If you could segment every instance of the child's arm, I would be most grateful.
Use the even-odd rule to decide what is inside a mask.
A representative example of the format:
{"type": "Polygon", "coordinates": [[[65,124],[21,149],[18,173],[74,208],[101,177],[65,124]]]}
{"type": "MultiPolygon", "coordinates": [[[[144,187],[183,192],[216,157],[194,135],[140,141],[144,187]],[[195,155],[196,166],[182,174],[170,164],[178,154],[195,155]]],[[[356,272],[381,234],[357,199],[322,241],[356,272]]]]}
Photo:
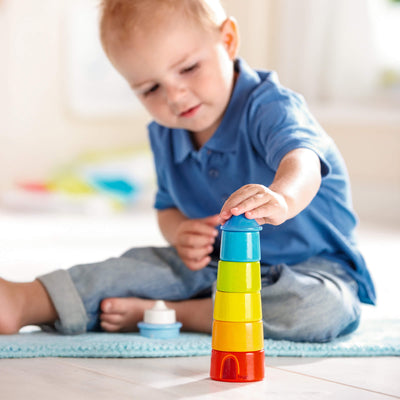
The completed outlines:
{"type": "Polygon", "coordinates": [[[312,200],[318,191],[321,183],[321,166],[319,158],[312,150],[301,148],[291,151],[284,156],[280,163],[273,182],[268,188],[262,185],[256,184],[245,185],[231,195],[225,203],[221,210],[220,217],[224,222],[233,215],[239,215],[244,213],[247,218],[254,219],[260,224],[267,224],[278,225],[295,216],[303,210],[312,200]]]}
{"type": "Polygon", "coordinates": [[[162,233],[165,238],[171,245],[175,247],[179,255],[187,267],[192,270],[197,270],[205,267],[211,260],[209,255],[213,250],[213,246],[215,239],[219,231],[215,228],[220,222],[219,216],[217,215],[199,219],[189,219],[182,214],[178,209],[174,208],[158,211],[158,222],[162,233]]]}

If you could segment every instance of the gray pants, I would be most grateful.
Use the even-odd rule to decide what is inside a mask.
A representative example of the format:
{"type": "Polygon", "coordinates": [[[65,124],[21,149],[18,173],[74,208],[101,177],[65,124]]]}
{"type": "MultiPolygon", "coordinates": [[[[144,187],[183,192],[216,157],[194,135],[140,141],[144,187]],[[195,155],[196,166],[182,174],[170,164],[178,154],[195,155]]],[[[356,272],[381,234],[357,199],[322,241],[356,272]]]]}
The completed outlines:
{"type": "MultiPolygon", "coordinates": [[[[49,294],[60,318],[54,325],[59,332],[66,334],[74,334],[99,330],[100,302],[106,297],[135,297],[176,301],[201,297],[211,297],[217,274],[217,260],[213,260],[207,268],[197,271],[191,271],[183,263],[173,247],[151,248],[133,248],[119,257],[106,260],[102,262],[76,266],[66,270],[58,270],[39,277],[49,294]]],[[[292,266],[285,265],[261,266],[262,286],[261,295],[265,338],[280,339],[299,341],[324,342],[355,330],[359,323],[361,308],[357,293],[357,284],[344,270],[340,264],[318,257],[313,257],[305,262],[292,266]]]]}

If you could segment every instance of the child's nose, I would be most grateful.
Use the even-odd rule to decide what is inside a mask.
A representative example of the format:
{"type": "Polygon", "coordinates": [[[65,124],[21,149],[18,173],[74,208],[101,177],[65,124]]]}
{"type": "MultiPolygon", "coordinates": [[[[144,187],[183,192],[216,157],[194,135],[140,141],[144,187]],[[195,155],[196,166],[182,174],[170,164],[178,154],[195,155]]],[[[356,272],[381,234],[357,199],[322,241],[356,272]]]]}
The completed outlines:
{"type": "Polygon", "coordinates": [[[168,104],[173,107],[178,105],[184,100],[187,91],[184,85],[170,85],[169,87],[168,85],[166,92],[168,104]]]}

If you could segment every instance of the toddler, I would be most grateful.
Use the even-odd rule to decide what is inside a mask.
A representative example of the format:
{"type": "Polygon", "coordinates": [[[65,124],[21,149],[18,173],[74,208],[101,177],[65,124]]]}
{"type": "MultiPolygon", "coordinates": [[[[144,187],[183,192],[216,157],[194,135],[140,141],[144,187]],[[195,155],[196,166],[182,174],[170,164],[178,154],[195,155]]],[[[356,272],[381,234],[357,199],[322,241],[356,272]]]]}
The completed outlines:
{"type": "Polygon", "coordinates": [[[163,299],[174,309],[185,330],[210,332],[212,323],[212,293],[217,274],[220,238],[218,226],[234,215],[242,214],[262,225],[261,242],[262,306],[265,338],[321,342],[328,341],[355,330],[360,322],[361,302],[375,304],[373,283],[353,237],[356,220],[351,203],[350,185],[344,162],[334,143],[311,115],[302,97],[282,86],[274,72],[254,70],[238,57],[239,35],[236,20],[228,17],[218,0],[104,0],[102,4],[101,41],[109,60],[125,79],[154,120],[148,127],[151,146],[154,156],[158,185],[155,202],[160,230],[171,246],[163,248],[132,248],[119,257],[96,263],[52,272],[25,284],[0,280],[2,312],[0,316],[0,333],[15,333],[26,324],[37,324],[69,335],[98,329],[111,332],[136,330],[136,324],[156,299],[163,299]]]}

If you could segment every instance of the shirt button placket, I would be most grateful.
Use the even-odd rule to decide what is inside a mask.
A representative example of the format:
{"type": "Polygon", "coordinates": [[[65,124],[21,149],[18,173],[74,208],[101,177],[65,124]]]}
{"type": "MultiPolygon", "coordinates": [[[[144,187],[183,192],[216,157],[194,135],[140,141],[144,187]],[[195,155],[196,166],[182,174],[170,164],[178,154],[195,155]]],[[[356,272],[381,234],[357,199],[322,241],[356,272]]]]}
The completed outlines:
{"type": "Polygon", "coordinates": [[[219,171],[218,170],[214,168],[210,168],[208,172],[209,176],[212,178],[218,178],[219,174],[219,171]]]}

